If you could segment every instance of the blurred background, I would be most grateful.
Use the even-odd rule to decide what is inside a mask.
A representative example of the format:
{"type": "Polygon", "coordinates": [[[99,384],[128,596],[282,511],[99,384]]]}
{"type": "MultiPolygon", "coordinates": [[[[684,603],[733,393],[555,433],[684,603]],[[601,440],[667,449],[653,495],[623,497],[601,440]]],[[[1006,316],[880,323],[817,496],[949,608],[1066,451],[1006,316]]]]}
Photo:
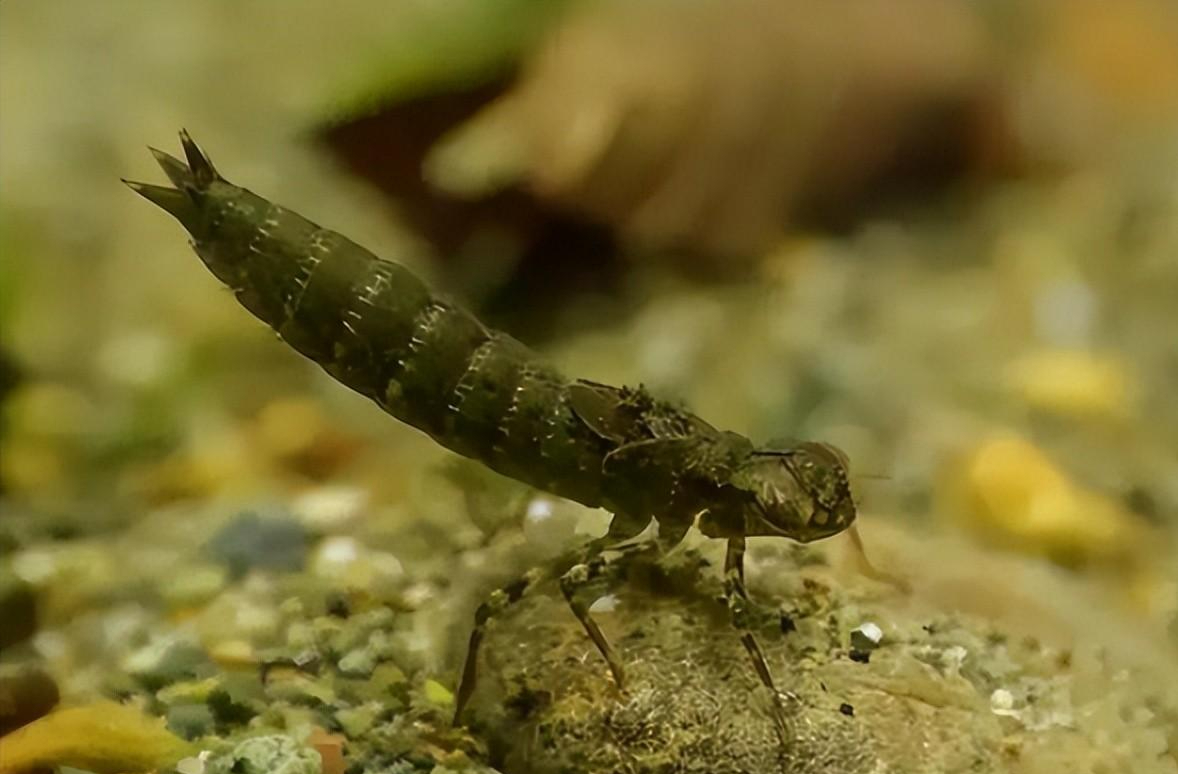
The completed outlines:
{"type": "Polygon", "coordinates": [[[250,317],[197,261],[178,225],[122,187],[119,177],[162,182],[146,145],[177,153],[176,130],[186,127],[228,178],[408,266],[551,358],[570,376],[645,386],[753,439],[814,438],[841,446],[851,458],[869,552],[944,608],[971,610],[1064,637],[1113,632],[1120,649],[1156,665],[1172,660],[1178,644],[1178,11],[1166,0],[1043,0],[946,3],[935,0],[621,2],[594,0],[298,3],[5,2],[0,5],[0,614],[4,661],[41,663],[67,697],[102,696],[185,626],[215,664],[256,663],[275,623],[240,622],[267,571],[303,573],[336,591],[449,614],[404,624],[397,657],[447,676],[472,594],[511,567],[546,555],[594,516],[523,490],[454,458],[335,383],[250,317]],[[1080,595],[1048,598],[1003,569],[1007,560],[1080,595]],[[1007,602],[1011,589],[1034,607],[1007,602]]]}

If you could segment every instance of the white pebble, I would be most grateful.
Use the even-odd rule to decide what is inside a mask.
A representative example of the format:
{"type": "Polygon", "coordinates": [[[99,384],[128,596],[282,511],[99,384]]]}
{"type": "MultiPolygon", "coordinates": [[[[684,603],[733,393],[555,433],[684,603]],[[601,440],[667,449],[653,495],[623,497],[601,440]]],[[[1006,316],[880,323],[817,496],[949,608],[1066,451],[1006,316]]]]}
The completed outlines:
{"type": "Polygon", "coordinates": [[[994,714],[1005,716],[1014,716],[1018,713],[1013,709],[1014,705],[1014,698],[1012,693],[1006,689],[999,688],[993,691],[990,698],[991,709],[994,714]]]}
{"type": "Polygon", "coordinates": [[[206,770],[206,763],[210,755],[210,751],[205,750],[200,752],[197,756],[184,758],[177,762],[175,766],[177,774],[203,774],[206,770]]]}
{"type": "Polygon", "coordinates": [[[361,488],[346,486],[330,486],[316,489],[301,495],[292,505],[292,512],[303,525],[318,530],[326,531],[342,526],[361,514],[368,504],[368,493],[361,488]]]}
{"type": "Polygon", "coordinates": [[[330,574],[330,570],[341,568],[350,564],[359,557],[361,549],[357,541],[350,537],[337,536],[328,538],[319,547],[316,565],[321,569],[321,574],[330,574]]]}
{"type": "Polygon", "coordinates": [[[859,628],[862,633],[874,642],[878,644],[882,640],[883,634],[882,629],[876,624],[872,622],[867,622],[860,626],[859,628]]]}

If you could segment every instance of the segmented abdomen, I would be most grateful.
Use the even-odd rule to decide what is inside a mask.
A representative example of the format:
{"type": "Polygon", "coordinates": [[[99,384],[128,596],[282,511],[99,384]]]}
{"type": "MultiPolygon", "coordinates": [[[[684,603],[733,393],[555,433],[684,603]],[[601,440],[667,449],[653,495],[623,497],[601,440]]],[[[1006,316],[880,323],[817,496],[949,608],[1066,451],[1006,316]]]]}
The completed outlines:
{"type": "Polygon", "coordinates": [[[378,258],[342,235],[323,228],[244,189],[222,182],[208,188],[199,203],[208,226],[195,242],[197,252],[214,273],[233,288],[241,304],[272,327],[287,343],[318,363],[335,378],[376,401],[382,408],[458,453],[478,459],[499,472],[591,506],[601,505],[601,462],[611,446],[577,419],[570,406],[567,380],[509,335],[488,329],[467,312],[432,293],[407,268],[378,258]]]}

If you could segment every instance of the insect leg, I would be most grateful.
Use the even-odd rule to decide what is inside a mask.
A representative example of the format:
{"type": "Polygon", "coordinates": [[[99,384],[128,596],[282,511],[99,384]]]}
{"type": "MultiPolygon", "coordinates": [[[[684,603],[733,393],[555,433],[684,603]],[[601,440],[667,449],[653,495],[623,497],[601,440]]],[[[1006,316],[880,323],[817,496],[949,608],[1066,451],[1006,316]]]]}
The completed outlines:
{"type": "Polygon", "coordinates": [[[538,582],[547,574],[541,568],[534,568],[517,580],[495,591],[477,608],[466,655],[456,696],[453,724],[458,725],[461,717],[476,687],[477,677],[478,654],[489,621],[519,600],[538,582]]]}
{"type": "Polygon", "coordinates": [[[602,586],[608,587],[613,580],[611,570],[621,567],[623,559],[632,555],[659,548],[658,540],[645,539],[621,544],[601,546],[595,555],[586,556],[585,560],[569,569],[560,579],[561,590],[572,611],[608,665],[618,690],[623,690],[625,677],[622,663],[602,631],[588,610],[602,586]]]}
{"type": "MultiPolygon", "coordinates": [[[[604,550],[640,533],[645,525],[618,514],[611,522],[607,534],[571,551],[564,554],[542,568],[534,568],[518,579],[494,591],[477,609],[456,696],[453,724],[458,725],[465,709],[476,688],[479,651],[490,621],[521,599],[538,583],[559,573],[568,574],[570,565],[584,566],[600,556],[604,550]]],[[[562,591],[565,584],[562,576],[562,591]]]]}
{"type": "Polygon", "coordinates": [[[725,596],[734,625],[741,633],[741,642],[749,656],[755,671],[762,685],[769,690],[772,701],[774,721],[783,744],[788,740],[786,717],[780,694],[776,688],[762,649],[752,632],[747,609],[749,598],[744,583],[744,559],[746,543],[744,536],[729,537],[726,550],[724,584],[725,596]]]}

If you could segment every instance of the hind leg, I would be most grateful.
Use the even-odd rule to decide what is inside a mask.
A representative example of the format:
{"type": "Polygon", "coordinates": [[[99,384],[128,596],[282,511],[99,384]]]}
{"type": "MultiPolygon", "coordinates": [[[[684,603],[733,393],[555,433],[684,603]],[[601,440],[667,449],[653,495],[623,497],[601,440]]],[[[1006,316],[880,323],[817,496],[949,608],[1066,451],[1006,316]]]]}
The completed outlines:
{"type": "MultiPolygon", "coordinates": [[[[634,537],[647,526],[619,515],[614,518],[606,535],[558,557],[548,568],[534,568],[518,579],[496,590],[477,608],[455,701],[454,725],[458,725],[464,711],[476,688],[479,651],[489,623],[524,597],[537,583],[558,573],[569,574],[570,564],[575,569],[593,561],[610,546],[634,537]]],[[[599,636],[605,648],[609,648],[603,634],[592,624],[597,636],[586,625],[586,630],[597,644],[599,636]]],[[[564,591],[565,583],[562,575],[561,586],[564,591]]]]}
{"type": "Polygon", "coordinates": [[[603,546],[601,551],[569,569],[560,579],[561,590],[572,611],[604,659],[619,690],[624,690],[625,673],[622,663],[597,623],[590,614],[590,607],[616,580],[615,573],[625,566],[624,560],[631,556],[654,550],[660,555],[664,555],[682,540],[691,524],[687,519],[679,523],[668,520],[659,523],[658,537],[603,546]]]}
{"type": "Polygon", "coordinates": [[[489,622],[519,600],[537,583],[545,577],[546,573],[538,568],[534,568],[517,580],[492,592],[484,602],[477,608],[455,701],[455,712],[453,723],[457,725],[476,687],[479,650],[489,622]]]}
{"type": "Polygon", "coordinates": [[[570,608],[606,662],[616,685],[620,691],[624,688],[625,673],[622,663],[599,626],[590,614],[590,607],[616,580],[614,571],[621,567],[625,558],[640,553],[651,550],[658,544],[654,541],[644,540],[604,548],[594,556],[587,556],[584,561],[570,568],[560,579],[560,588],[570,608]]]}

